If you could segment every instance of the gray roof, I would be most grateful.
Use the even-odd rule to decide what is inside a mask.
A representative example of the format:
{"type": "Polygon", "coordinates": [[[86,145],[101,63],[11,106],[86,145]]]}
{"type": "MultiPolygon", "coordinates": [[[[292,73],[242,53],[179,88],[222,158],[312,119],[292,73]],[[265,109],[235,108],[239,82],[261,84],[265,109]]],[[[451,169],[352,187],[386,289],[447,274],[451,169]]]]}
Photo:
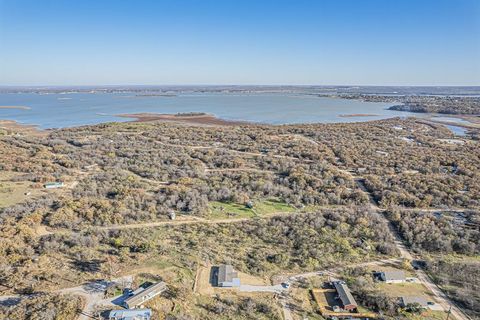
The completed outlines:
{"type": "Polygon", "coordinates": [[[152,313],[150,309],[131,309],[127,310],[124,309],[120,310],[111,310],[109,314],[109,318],[127,320],[142,320],[149,319],[152,315],[152,313]]]}
{"type": "Polygon", "coordinates": [[[405,272],[400,270],[393,270],[389,271],[382,271],[383,275],[384,273],[385,280],[405,280],[405,272]]]}
{"type": "Polygon", "coordinates": [[[341,301],[342,301],[343,306],[352,305],[356,306],[358,305],[355,300],[350,291],[347,285],[342,281],[336,281],[333,283],[341,301]]]}
{"type": "Polygon", "coordinates": [[[162,281],[157,283],[150,286],[144,290],[141,291],[127,299],[124,302],[129,308],[137,306],[147,301],[166,290],[166,286],[165,282],[162,281]]]}
{"type": "Polygon", "coordinates": [[[405,306],[409,304],[418,304],[424,307],[428,306],[428,302],[426,298],[421,296],[403,296],[405,297],[401,297],[402,303],[405,306]]]}
{"type": "Polygon", "coordinates": [[[234,271],[233,266],[224,264],[219,266],[218,275],[218,283],[227,282],[232,282],[234,278],[238,278],[238,272],[234,271]]]}

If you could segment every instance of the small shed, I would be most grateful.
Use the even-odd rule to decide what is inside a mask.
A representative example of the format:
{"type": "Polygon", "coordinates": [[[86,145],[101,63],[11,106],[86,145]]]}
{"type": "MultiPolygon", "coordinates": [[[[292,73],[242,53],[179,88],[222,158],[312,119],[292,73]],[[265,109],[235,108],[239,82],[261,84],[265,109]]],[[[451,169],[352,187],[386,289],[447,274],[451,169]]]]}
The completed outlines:
{"type": "Polygon", "coordinates": [[[152,311],[149,309],[133,309],[127,310],[121,309],[123,310],[111,310],[109,314],[109,320],[150,320],[152,315],[152,311]]]}
{"type": "Polygon", "coordinates": [[[391,271],[383,271],[379,273],[380,277],[380,281],[381,280],[387,283],[404,283],[406,280],[405,272],[401,270],[393,270],[391,271]]]}
{"type": "Polygon", "coordinates": [[[233,268],[233,266],[224,264],[218,267],[217,275],[217,286],[222,287],[236,287],[240,286],[240,279],[238,276],[238,272],[236,272],[233,268]]]}
{"type": "Polygon", "coordinates": [[[61,188],[65,185],[64,184],[63,182],[48,182],[44,184],[44,188],[49,189],[61,188]]]}
{"type": "Polygon", "coordinates": [[[129,309],[138,307],[149,300],[165,291],[167,287],[165,282],[161,281],[146,288],[137,289],[134,293],[135,294],[124,301],[124,306],[129,309]]]}

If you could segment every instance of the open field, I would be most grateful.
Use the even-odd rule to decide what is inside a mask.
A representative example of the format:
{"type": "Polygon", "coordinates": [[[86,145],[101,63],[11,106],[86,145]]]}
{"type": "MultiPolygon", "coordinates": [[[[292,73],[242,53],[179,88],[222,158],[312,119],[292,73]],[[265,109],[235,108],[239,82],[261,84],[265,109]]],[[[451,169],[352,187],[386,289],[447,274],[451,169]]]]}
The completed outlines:
{"type": "Polygon", "coordinates": [[[35,185],[31,182],[27,181],[12,181],[14,178],[19,176],[19,174],[14,172],[0,172],[0,208],[7,207],[23,202],[32,197],[41,193],[40,186],[32,187],[35,185]]]}
{"type": "Polygon", "coordinates": [[[209,216],[210,219],[216,219],[249,217],[250,218],[257,216],[261,216],[268,215],[273,213],[282,212],[295,212],[297,209],[278,200],[272,199],[266,199],[268,200],[254,201],[254,206],[251,208],[246,207],[246,205],[242,204],[222,202],[210,202],[209,207],[210,211],[209,216]]]}
{"type": "Polygon", "coordinates": [[[378,288],[382,291],[388,296],[395,297],[395,298],[405,296],[422,296],[432,301],[433,295],[423,284],[417,283],[393,283],[389,284],[385,283],[378,283],[378,288]]]}

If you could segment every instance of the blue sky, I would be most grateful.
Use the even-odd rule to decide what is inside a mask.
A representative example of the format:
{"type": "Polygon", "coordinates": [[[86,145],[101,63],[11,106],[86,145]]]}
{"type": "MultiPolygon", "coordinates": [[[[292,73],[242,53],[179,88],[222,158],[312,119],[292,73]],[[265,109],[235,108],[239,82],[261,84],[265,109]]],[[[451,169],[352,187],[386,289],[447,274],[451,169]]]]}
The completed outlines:
{"type": "Polygon", "coordinates": [[[134,0],[0,0],[0,85],[83,85],[116,84],[352,84],[367,85],[480,85],[480,0],[474,0],[309,0],[160,0],[154,1],[134,0]]]}

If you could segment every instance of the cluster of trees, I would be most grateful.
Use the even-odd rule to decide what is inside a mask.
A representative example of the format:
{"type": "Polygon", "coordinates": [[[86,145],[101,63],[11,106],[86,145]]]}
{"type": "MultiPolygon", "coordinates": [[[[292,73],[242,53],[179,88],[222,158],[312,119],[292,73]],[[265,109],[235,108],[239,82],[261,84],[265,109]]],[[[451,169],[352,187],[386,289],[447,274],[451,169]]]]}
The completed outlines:
{"type": "Polygon", "coordinates": [[[448,207],[480,207],[480,149],[476,142],[465,136],[465,144],[448,144],[441,139],[452,139],[454,135],[441,125],[427,124],[420,120],[410,119],[391,119],[364,123],[324,125],[307,125],[303,127],[305,134],[318,142],[330,146],[337,158],[335,165],[352,171],[365,178],[367,188],[383,206],[396,205],[411,207],[448,207]]]}
{"type": "Polygon", "coordinates": [[[71,295],[49,294],[40,294],[24,298],[18,303],[16,303],[11,306],[0,304],[0,320],[73,320],[78,318],[78,310],[81,310],[83,302],[80,297],[71,295]]]}
{"type": "Polygon", "coordinates": [[[107,240],[110,245],[112,240],[131,251],[138,246],[140,238],[150,252],[164,252],[170,257],[177,257],[184,259],[199,257],[207,261],[225,262],[230,261],[240,270],[253,274],[271,274],[285,270],[311,270],[336,265],[341,261],[346,262],[382,255],[394,255],[396,250],[387,227],[377,213],[369,212],[367,208],[357,209],[335,209],[306,214],[298,214],[238,223],[212,225],[208,224],[191,224],[172,227],[151,235],[131,231],[127,232],[122,231],[112,232],[107,240]]]}
{"type": "Polygon", "coordinates": [[[47,137],[7,136],[0,141],[14,155],[15,161],[5,158],[3,169],[27,173],[19,178],[40,182],[52,180],[76,179],[78,183],[71,193],[66,192],[54,206],[46,208],[45,222],[51,226],[71,228],[75,226],[116,224],[165,218],[170,209],[201,216],[206,213],[209,201],[243,202],[257,198],[274,197],[296,206],[309,205],[346,205],[367,203],[368,197],[358,189],[352,177],[344,171],[362,168],[366,186],[382,206],[399,205],[409,207],[480,206],[480,186],[477,182],[480,178],[480,152],[474,143],[452,146],[440,143],[438,139],[452,136],[443,126],[432,126],[413,120],[392,119],[375,122],[347,124],[270,126],[228,127],[205,127],[149,123],[105,124],[52,131],[47,137]],[[97,170],[90,170],[93,164],[97,170]]]}
{"type": "Polygon", "coordinates": [[[209,313],[209,318],[216,318],[241,319],[283,319],[281,313],[269,303],[264,302],[260,297],[254,299],[249,297],[240,297],[236,299],[233,299],[229,297],[224,297],[217,295],[212,302],[204,307],[209,313]]]}
{"type": "MultiPolygon", "coordinates": [[[[164,258],[191,269],[199,259],[219,262],[231,262],[240,270],[258,274],[267,274],[287,270],[311,270],[335,264],[395,253],[393,241],[381,219],[361,205],[369,201],[346,171],[363,168],[366,187],[381,204],[414,207],[443,206],[478,207],[480,196],[480,152],[475,142],[469,141],[462,145],[445,145],[437,140],[453,136],[442,126],[431,126],[412,119],[392,119],[374,122],[349,124],[269,126],[231,127],[198,127],[172,124],[144,123],[106,124],[50,131],[45,137],[5,136],[0,137],[0,147],[8,152],[0,153],[0,170],[25,173],[18,178],[38,182],[69,179],[77,182],[72,189],[66,188],[0,211],[0,284],[9,291],[26,292],[57,286],[60,279],[78,280],[111,274],[142,259],[164,258]],[[343,209],[321,210],[313,214],[302,214],[231,224],[197,224],[160,228],[148,233],[136,230],[111,232],[88,230],[90,226],[119,224],[166,219],[170,210],[197,215],[205,215],[210,201],[239,202],[274,197],[293,205],[344,205],[343,209]],[[41,225],[77,230],[80,232],[38,236],[37,229],[41,225]]],[[[473,254],[479,251],[478,232],[421,216],[401,213],[402,219],[392,217],[412,246],[424,250],[473,254]]],[[[467,218],[473,222],[479,215],[473,211],[467,218]]]]}
{"type": "Polygon", "coordinates": [[[457,260],[446,258],[442,259],[427,260],[427,270],[439,286],[446,291],[450,298],[459,304],[464,311],[474,319],[480,318],[480,297],[479,293],[480,283],[480,262],[477,260],[457,260]]]}
{"type": "Polygon", "coordinates": [[[72,197],[61,198],[45,220],[51,226],[71,227],[86,224],[102,225],[165,218],[167,212],[172,209],[191,214],[201,215],[207,213],[208,201],[244,202],[250,199],[274,197],[297,206],[306,205],[345,205],[367,203],[367,197],[356,189],[353,179],[347,173],[337,170],[332,164],[333,154],[325,145],[300,139],[297,132],[291,133],[284,128],[253,126],[248,131],[233,127],[189,127],[170,124],[104,124],[95,126],[57,130],[41,143],[54,150],[64,168],[87,173],[79,176],[80,180],[72,192],[72,197]],[[93,164],[97,165],[98,171],[86,172],[93,164]]]}
{"type": "Polygon", "coordinates": [[[421,95],[399,95],[397,96],[387,95],[349,94],[343,94],[339,97],[346,99],[356,99],[371,102],[403,103],[389,108],[391,110],[425,113],[458,114],[480,114],[480,98],[476,97],[444,96],[436,95],[437,96],[421,95]]]}
{"type": "Polygon", "coordinates": [[[343,271],[343,274],[357,302],[361,305],[376,312],[381,313],[389,317],[399,316],[399,312],[398,299],[393,297],[388,296],[382,291],[376,288],[371,272],[367,271],[365,268],[357,267],[355,268],[348,268],[343,271]]]}
{"type": "Polygon", "coordinates": [[[475,212],[458,213],[440,212],[436,213],[416,211],[407,211],[395,209],[391,209],[387,213],[390,220],[395,224],[402,236],[412,248],[417,251],[423,251],[449,253],[453,252],[463,254],[472,255],[480,253],[480,231],[477,229],[480,224],[478,220],[480,215],[475,212]]]}

